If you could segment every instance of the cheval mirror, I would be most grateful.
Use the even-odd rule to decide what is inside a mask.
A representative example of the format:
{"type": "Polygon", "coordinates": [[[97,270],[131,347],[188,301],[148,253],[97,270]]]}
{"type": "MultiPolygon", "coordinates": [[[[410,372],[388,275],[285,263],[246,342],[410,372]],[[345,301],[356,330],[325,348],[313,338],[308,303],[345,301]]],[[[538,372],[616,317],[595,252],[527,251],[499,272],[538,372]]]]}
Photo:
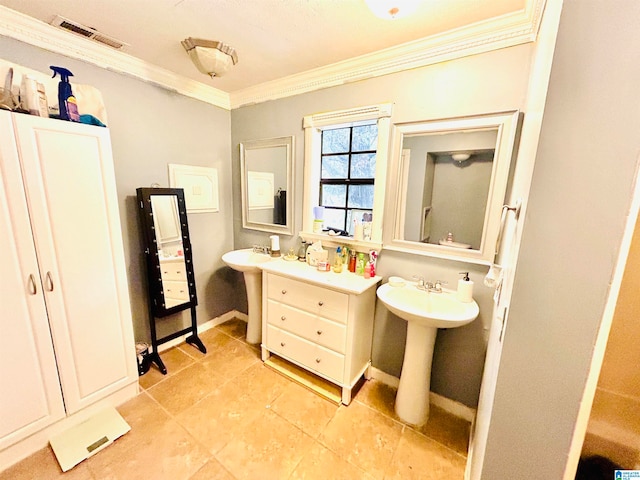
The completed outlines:
{"type": "Polygon", "coordinates": [[[158,353],[158,346],[187,333],[192,333],[185,340],[197,348],[203,353],[207,352],[197,333],[196,310],[197,301],[192,252],[188,228],[184,191],[180,188],[137,188],[137,195],[144,245],[144,252],[147,268],[149,316],[152,346],[151,361],[155,363],[164,375],[168,372],[158,353]],[[191,323],[189,327],[158,339],[156,328],[156,318],[162,318],[187,309],[191,309],[191,323]]]}

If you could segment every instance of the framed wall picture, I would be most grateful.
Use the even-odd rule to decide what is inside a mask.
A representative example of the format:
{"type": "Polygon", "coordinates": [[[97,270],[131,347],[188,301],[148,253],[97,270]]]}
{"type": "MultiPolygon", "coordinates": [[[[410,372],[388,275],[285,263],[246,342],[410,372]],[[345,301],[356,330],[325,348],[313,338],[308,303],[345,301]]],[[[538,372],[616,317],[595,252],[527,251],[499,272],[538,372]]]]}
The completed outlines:
{"type": "Polygon", "coordinates": [[[187,212],[192,213],[219,212],[219,193],[217,169],[208,167],[192,166],[176,164],[169,164],[169,180],[171,188],[181,188],[184,190],[187,212]]]}

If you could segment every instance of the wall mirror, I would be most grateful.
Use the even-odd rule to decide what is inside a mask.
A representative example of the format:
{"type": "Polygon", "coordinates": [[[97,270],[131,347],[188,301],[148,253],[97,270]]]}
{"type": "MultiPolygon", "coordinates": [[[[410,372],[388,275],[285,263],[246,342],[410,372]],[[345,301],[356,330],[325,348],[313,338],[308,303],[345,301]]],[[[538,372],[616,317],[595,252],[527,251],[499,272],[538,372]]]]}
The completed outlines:
{"type": "Polygon", "coordinates": [[[293,158],[294,136],[241,142],[240,144],[242,214],[243,228],[292,235],[293,233],[293,158]]]}
{"type": "Polygon", "coordinates": [[[519,111],[450,119],[400,124],[394,125],[394,142],[388,189],[396,191],[395,199],[390,203],[387,217],[395,220],[385,231],[384,248],[485,264],[492,263],[501,226],[501,216],[518,129],[519,111]]]}
{"type": "Polygon", "coordinates": [[[137,188],[137,195],[144,245],[144,252],[147,268],[149,313],[153,352],[151,358],[158,366],[162,373],[166,373],[166,369],[157,352],[159,345],[186,333],[192,334],[185,340],[205,353],[206,349],[197,336],[197,325],[195,309],[197,303],[196,288],[192,252],[188,227],[184,191],[180,188],[137,188]],[[157,338],[155,317],[164,317],[191,308],[191,326],[161,338],[157,338]]]}

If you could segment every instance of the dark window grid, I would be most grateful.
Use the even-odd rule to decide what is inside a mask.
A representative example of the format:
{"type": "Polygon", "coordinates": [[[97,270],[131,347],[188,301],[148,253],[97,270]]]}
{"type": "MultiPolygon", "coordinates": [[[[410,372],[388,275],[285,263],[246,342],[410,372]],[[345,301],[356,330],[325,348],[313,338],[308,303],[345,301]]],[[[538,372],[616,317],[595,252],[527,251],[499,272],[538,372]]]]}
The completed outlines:
{"type": "Polygon", "coordinates": [[[376,154],[378,150],[369,150],[352,152],[353,132],[353,127],[349,127],[350,131],[349,138],[349,146],[347,151],[341,152],[334,152],[326,154],[321,154],[321,161],[324,161],[325,158],[337,156],[348,156],[347,174],[347,178],[337,178],[325,179],[321,178],[320,183],[320,192],[319,205],[323,205],[322,194],[322,185],[344,185],[347,187],[345,192],[344,207],[330,206],[323,207],[332,210],[340,210],[345,212],[344,217],[344,223],[341,229],[348,231],[347,221],[351,210],[364,210],[372,212],[372,210],[357,207],[348,207],[349,189],[350,185],[374,185],[375,178],[366,178],[350,179],[352,154],[376,154]]]}

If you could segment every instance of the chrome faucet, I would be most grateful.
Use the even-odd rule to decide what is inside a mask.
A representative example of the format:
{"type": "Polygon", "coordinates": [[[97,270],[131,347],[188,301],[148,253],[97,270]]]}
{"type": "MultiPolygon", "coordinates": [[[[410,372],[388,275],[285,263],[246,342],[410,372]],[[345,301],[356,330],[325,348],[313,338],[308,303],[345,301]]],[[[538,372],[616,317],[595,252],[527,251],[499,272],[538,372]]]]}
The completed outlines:
{"type": "Polygon", "coordinates": [[[256,253],[270,254],[271,250],[270,247],[266,246],[257,245],[253,245],[253,252],[256,253]]]}
{"type": "Polygon", "coordinates": [[[424,277],[416,275],[413,275],[413,278],[417,280],[416,288],[427,291],[427,292],[442,293],[442,285],[446,285],[448,283],[440,280],[436,280],[435,282],[425,282],[424,277]]]}
{"type": "Polygon", "coordinates": [[[426,290],[425,281],[424,282],[424,277],[416,275],[414,275],[411,277],[417,280],[417,285],[415,286],[419,289],[421,289],[426,290]]]}

